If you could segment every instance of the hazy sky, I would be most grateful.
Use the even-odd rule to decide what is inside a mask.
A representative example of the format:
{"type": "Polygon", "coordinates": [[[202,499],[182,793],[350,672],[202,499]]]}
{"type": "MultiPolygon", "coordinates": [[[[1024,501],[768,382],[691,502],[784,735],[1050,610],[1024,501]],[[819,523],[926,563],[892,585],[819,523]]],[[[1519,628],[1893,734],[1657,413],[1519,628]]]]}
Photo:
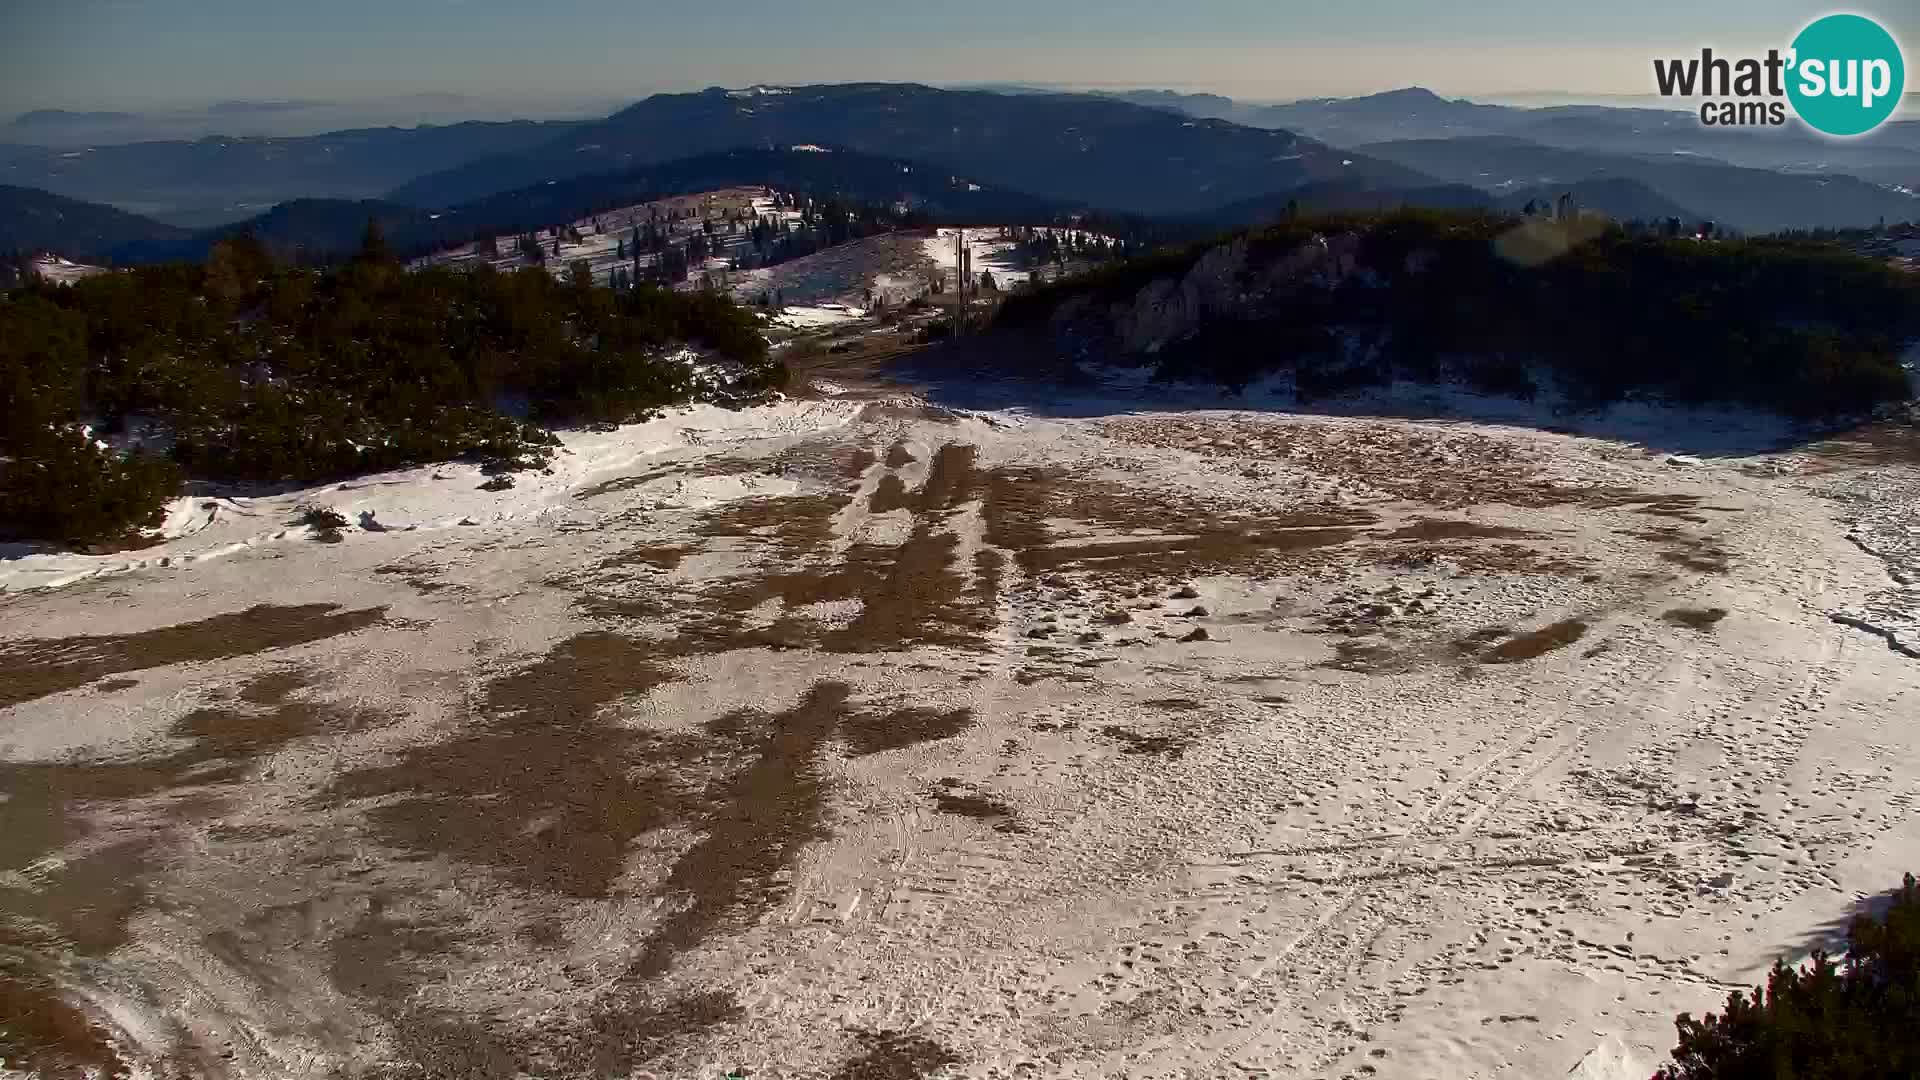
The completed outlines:
{"type": "MultiPolygon", "coordinates": [[[[1586,94],[1650,92],[1652,56],[1684,54],[1709,44],[1728,50],[1784,46],[1801,24],[1836,7],[1785,0],[952,0],[730,0],[691,4],[645,0],[0,0],[0,114],[42,107],[138,109],[197,105],[217,99],[363,99],[428,91],[522,100],[636,99],[659,90],[761,82],[916,81],[1017,81],[1210,89],[1251,99],[1344,95],[1418,84],[1461,96],[1549,90],[1586,94]]],[[[1911,0],[1876,0],[1849,9],[1880,18],[1903,41],[1911,67],[1920,67],[1920,5],[1911,0]]]]}

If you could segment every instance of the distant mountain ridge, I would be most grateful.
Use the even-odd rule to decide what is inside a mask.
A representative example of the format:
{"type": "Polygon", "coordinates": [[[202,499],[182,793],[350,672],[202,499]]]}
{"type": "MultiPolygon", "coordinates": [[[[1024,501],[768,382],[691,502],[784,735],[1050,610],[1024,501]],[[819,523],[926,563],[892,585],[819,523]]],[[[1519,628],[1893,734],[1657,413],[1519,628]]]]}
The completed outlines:
{"type": "Polygon", "coordinates": [[[191,141],[143,142],[68,150],[35,145],[0,144],[0,183],[40,189],[75,199],[112,204],[129,211],[191,224],[213,208],[238,204],[263,207],[301,197],[363,198],[378,195],[415,176],[483,156],[543,143],[575,125],[563,122],[514,121],[495,123],[467,123],[435,127],[354,129],[300,138],[204,138],[191,141]]]}
{"type": "MultiPolygon", "coordinates": [[[[355,129],[296,139],[207,139],[59,149],[0,144],[0,182],[139,213],[193,229],[249,219],[260,229],[284,227],[320,251],[341,242],[329,215],[345,221],[369,212],[422,235],[450,235],[469,210],[488,222],[542,203],[588,205],[608,185],[677,187],[690,178],[648,174],[657,165],[746,151],[775,154],[805,144],[839,147],[848,166],[865,154],[935,168],[1028,204],[1150,215],[1172,223],[1260,221],[1293,202],[1316,210],[1375,209],[1404,205],[1506,209],[1569,192],[1585,205],[1617,218],[1710,218],[1747,231],[1864,225],[1920,217],[1920,123],[1892,123],[1868,141],[1811,140],[1793,131],[1706,132],[1688,112],[1572,106],[1521,108],[1451,99],[1417,86],[1360,97],[1248,106],[1217,95],[1146,89],[1066,93],[1031,86],[947,91],[915,84],[863,84],[753,88],[656,95],[595,122],[473,123],[439,127],[355,129]],[[1788,169],[1735,164],[1716,153],[1789,159],[1803,150],[1828,155],[1788,169]],[[1917,165],[1907,190],[1831,165],[1849,160],[1881,175],[1907,176],[1909,159],[1917,165]]],[[[325,103],[231,102],[237,115],[325,103]]],[[[188,233],[142,243],[192,247],[188,233]]],[[[794,165],[820,181],[818,162],[794,165]]],[[[721,161],[720,177],[742,165],[721,161]]]]}
{"type": "Polygon", "coordinates": [[[1497,193],[1467,184],[1437,184],[1414,188],[1360,188],[1335,182],[1309,185],[1288,193],[1245,200],[1202,215],[1204,221],[1222,227],[1266,224],[1280,219],[1290,204],[1304,213],[1384,211],[1407,207],[1432,209],[1522,212],[1529,202],[1551,207],[1562,194],[1571,196],[1579,207],[1619,221],[1654,222],[1676,217],[1691,225],[1710,217],[1671,201],[1638,181],[1622,177],[1604,177],[1557,185],[1517,188],[1497,193]]]}
{"type": "Polygon", "coordinates": [[[47,128],[69,123],[115,123],[129,121],[137,114],[109,111],[80,111],[60,109],[37,109],[20,114],[9,123],[9,127],[16,130],[30,130],[47,128]]]}
{"type": "Polygon", "coordinates": [[[607,210],[660,198],[728,187],[770,185],[780,190],[882,205],[900,200],[938,214],[942,222],[974,224],[1046,224],[1074,209],[1073,205],[974,181],[937,166],[831,148],[816,150],[731,150],[615,173],[580,177],[498,194],[445,210],[431,210],[379,200],[293,200],[241,222],[195,231],[183,230],[100,206],[24,189],[0,188],[0,237],[21,237],[20,244],[0,243],[0,250],[49,250],[79,260],[138,264],[178,259],[201,260],[220,239],[248,231],[281,257],[324,262],[356,251],[368,220],[378,221],[393,251],[412,256],[464,243],[480,235],[511,235],[568,223],[607,210]],[[33,196],[60,210],[61,217],[34,210],[33,196]],[[88,213],[98,214],[101,225],[90,227],[88,213]]]}
{"type": "Polygon", "coordinates": [[[1409,186],[1430,182],[1415,171],[1280,131],[1260,130],[1120,100],[1073,94],[1009,94],[943,90],[920,85],[868,83],[661,94],[542,145],[474,161],[401,184],[387,198],[412,205],[448,206],[508,189],[585,174],[636,167],[662,159],[744,146],[777,147],[811,142],[938,164],[1035,195],[1142,214],[1186,214],[1311,182],[1353,176],[1378,186],[1409,186]]]}
{"type": "Polygon", "coordinates": [[[1891,221],[1920,220],[1920,197],[1846,175],[1799,175],[1682,157],[1654,158],[1559,148],[1502,135],[1389,141],[1364,145],[1364,151],[1411,167],[1450,182],[1470,185],[1502,195],[1521,189],[1548,189],[1601,180],[1632,180],[1669,201],[1745,231],[1762,232],[1793,228],[1870,226],[1882,218],[1891,221]]]}
{"type": "Polygon", "coordinates": [[[0,184],[0,252],[28,252],[47,251],[89,259],[129,245],[176,243],[188,237],[187,231],[107,206],[74,200],[43,191],[0,184]]]}
{"type": "Polygon", "coordinates": [[[1289,130],[1336,145],[1358,147],[1371,143],[1416,138],[1508,136],[1559,148],[1654,157],[1682,154],[1706,157],[1745,167],[1800,172],[1840,172],[1878,183],[1920,188],[1920,120],[1899,120],[1886,124],[1867,139],[1833,141],[1794,121],[1781,128],[1731,128],[1706,126],[1689,110],[1590,105],[1512,106],[1446,98],[1425,88],[1411,87],[1358,97],[1309,99],[1277,105],[1237,105],[1228,116],[1239,123],[1289,130]]]}

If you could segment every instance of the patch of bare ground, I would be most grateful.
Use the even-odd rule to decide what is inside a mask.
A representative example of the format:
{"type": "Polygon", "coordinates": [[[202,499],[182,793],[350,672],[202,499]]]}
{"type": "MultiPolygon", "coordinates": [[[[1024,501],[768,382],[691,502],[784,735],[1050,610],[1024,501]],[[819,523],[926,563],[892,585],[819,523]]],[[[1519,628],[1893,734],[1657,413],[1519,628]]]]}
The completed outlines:
{"type": "Polygon", "coordinates": [[[943,712],[935,709],[909,707],[886,712],[869,711],[849,716],[841,727],[841,738],[853,756],[866,756],[957,736],[972,726],[975,718],[971,709],[963,708],[943,712]]]}
{"type": "Polygon", "coordinates": [[[1704,633],[1710,633],[1718,623],[1730,613],[1726,610],[1719,608],[1675,608],[1662,613],[1661,620],[1704,633]]]}
{"type": "Polygon", "coordinates": [[[1540,539],[1542,534],[1528,530],[1484,524],[1465,520],[1422,518],[1383,535],[1384,540],[1417,540],[1426,541],[1472,539],[1540,539]]]}
{"type": "Polygon", "coordinates": [[[1389,423],[1302,424],[1281,421],[1166,418],[1117,419],[1101,424],[1101,433],[1114,440],[1200,454],[1208,458],[1284,461],[1323,477],[1366,486],[1385,495],[1441,510],[1458,510],[1490,502],[1531,509],[1567,505],[1635,510],[1666,515],[1690,514],[1700,501],[1694,496],[1650,493],[1606,485],[1573,485],[1530,474],[1529,466],[1541,457],[1534,450],[1512,440],[1467,431],[1432,430],[1389,423]]]}
{"type": "Polygon", "coordinates": [[[871,449],[863,446],[850,447],[838,442],[816,441],[794,446],[772,457],[766,467],[775,474],[826,481],[858,480],[877,460],[871,449]]]}
{"type": "Polygon", "coordinates": [[[844,569],[847,593],[863,601],[860,613],[849,626],[826,633],[820,642],[828,651],[862,653],[897,651],[916,646],[980,647],[983,634],[994,626],[993,614],[982,610],[975,598],[968,595],[966,578],[956,570],[957,536],[934,531],[932,524],[921,522],[903,546],[893,549],[861,545],[850,551],[844,569]]]}
{"type": "Polygon", "coordinates": [[[122,1058],[103,1026],[82,1008],[64,1001],[53,981],[0,950],[0,1021],[0,1062],[29,1076],[49,1080],[124,1080],[133,1074],[129,1064],[122,1058]]]}
{"type": "Polygon", "coordinates": [[[610,723],[602,707],[678,678],[661,664],[662,652],[648,642],[601,631],[568,638],[531,666],[497,677],[487,686],[471,728],[450,741],[405,749],[392,764],[356,769],[337,778],[326,796],[335,803],[378,799],[366,812],[376,835],[393,847],[440,854],[491,867],[529,888],[576,897],[604,897],[623,868],[628,844],[637,836],[682,817],[695,792],[686,790],[686,774],[704,761],[705,747],[610,723]]]}
{"type": "Polygon", "coordinates": [[[237,699],[246,707],[216,706],[193,709],[175,723],[170,733],[187,744],[163,756],[126,761],[0,763],[0,783],[9,796],[0,805],[0,871],[24,871],[48,854],[71,848],[103,829],[122,839],[65,864],[30,887],[0,886],[0,911],[10,934],[24,933],[22,926],[38,927],[34,936],[50,933],[83,954],[106,952],[122,943],[123,918],[137,906],[139,867],[154,836],[141,833],[142,824],[163,828],[175,806],[196,807],[201,804],[186,799],[161,800],[158,815],[137,814],[132,801],[229,784],[243,777],[254,760],[304,736],[353,730],[389,719],[386,715],[289,698],[307,682],[300,671],[280,671],[258,676],[241,688],[237,699]]]}
{"type": "Polygon", "coordinates": [[[1514,631],[1507,627],[1489,626],[1473,632],[1453,642],[1450,649],[1458,656],[1477,657],[1482,650],[1495,643],[1513,636],[1514,631]]]}
{"type": "Polygon", "coordinates": [[[743,710],[713,720],[703,733],[666,736],[620,726],[604,714],[605,707],[675,677],[658,665],[665,655],[695,647],[686,640],[657,643],[594,632],[566,640],[530,667],[498,677],[485,691],[475,729],[446,743],[405,750],[394,764],[346,773],[327,794],[334,801],[374,799],[366,814],[376,836],[390,845],[486,866],[533,890],[578,899],[610,896],[638,836],[671,825],[701,834],[667,869],[659,890],[668,907],[626,974],[582,1023],[515,1039],[478,1029],[469,1021],[406,1003],[409,955],[425,963],[447,946],[432,931],[401,927],[382,915],[336,946],[336,976],[351,993],[385,999],[403,1043],[450,1048],[424,1075],[508,1076],[544,1068],[620,1075],[657,1058],[681,1041],[739,1015],[730,995],[705,993],[659,1001],[648,987],[680,951],[696,947],[715,932],[750,923],[785,894],[781,874],[806,846],[828,836],[819,754],[834,739],[876,751],[954,732],[971,719],[967,713],[854,710],[845,684],[822,683],[794,708],[775,715],[743,710]]]}
{"type": "Polygon", "coordinates": [[[638,566],[661,571],[675,570],[687,556],[697,552],[699,548],[684,544],[641,543],[630,546],[604,559],[596,566],[596,570],[605,571],[638,566]]]}
{"type": "Polygon", "coordinates": [[[1688,534],[1677,526],[1660,526],[1648,530],[1630,531],[1622,534],[1660,546],[1659,557],[1664,561],[1700,573],[1723,574],[1727,572],[1731,559],[1730,553],[1712,541],[1688,534]]]}
{"type": "MultiPolygon", "coordinates": [[[[851,500],[847,494],[782,497],[735,504],[709,515],[696,531],[707,540],[722,540],[749,553],[762,544],[774,547],[775,557],[753,574],[705,588],[696,595],[703,615],[682,624],[681,635],[702,637],[713,651],[760,646],[783,648],[812,646],[833,652],[888,652],[932,644],[975,649],[996,620],[987,595],[971,588],[957,561],[959,538],[945,528],[947,519],[973,499],[979,480],[972,446],[952,444],[941,448],[921,488],[894,496],[917,517],[911,535],[900,545],[854,544],[836,564],[827,562],[834,516],[851,500]],[[791,614],[794,608],[857,599],[861,608],[848,624],[826,629],[791,614]],[[775,599],[786,613],[771,627],[748,627],[744,615],[775,599]]],[[[976,558],[975,564],[997,583],[997,563],[976,558]]]]}
{"type": "Polygon", "coordinates": [[[477,729],[447,743],[405,751],[393,765],[348,773],[328,793],[332,799],[382,799],[367,811],[377,837],[394,846],[486,865],[533,889],[579,899],[610,895],[636,837],[671,824],[699,835],[669,866],[657,889],[666,907],[627,971],[582,1025],[514,1041],[490,1030],[475,1038],[473,1022],[423,1010],[406,1001],[412,966],[452,947],[442,934],[376,913],[336,945],[335,977],[347,991],[387,1002],[403,1044],[420,1045],[452,1065],[424,1065],[428,1075],[508,1076],[549,1066],[611,1075],[658,1058],[676,1041],[738,1016],[730,996],[698,995],[661,1002],[651,996],[650,981],[669,970],[675,956],[721,932],[750,924],[786,895],[785,874],[806,846],[829,836],[821,752],[836,739],[858,753],[874,753],[960,732],[972,721],[968,711],[858,709],[845,683],[818,683],[797,705],[776,715],[743,709],[712,720],[703,731],[670,738],[617,726],[602,715],[603,707],[671,677],[656,665],[655,643],[590,633],[565,641],[537,663],[494,680],[486,692],[477,729]]]}
{"type": "Polygon", "coordinates": [[[602,1077],[631,1075],[637,1069],[657,1062],[677,1047],[692,1042],[705,1033],[742,1019],[744,1012],[730,992],[709,990],[659,1000],[629,991],[615,996],[596,1010],[573,1052],[553,1055],[561,1060],[581,1059],[590,1075],[602,1077]]]}
{"type": "Polygon", "coordinates": [[[1815,444],[1806,449],[1816,457],[1843,466],[1853,467],[1900,464],[1920,464],[1920,428],[1909,424],[1890,422],[1868,425],[1815,444]]]}
{"type": "Polygon", "coordinates": [[[993,798],[964,790],[958,781],[950,779],[944,780],[932,793],[936,810],[941,813],[994,823],[995,831],[1006,833],[1021,833],[1026,831],[1011,808],[993,798]]]}
{"type": "Polygon", "coordinates": [[[1451,641],[1404,645],[1378,640],[1348,639],[1334,644],[1335,656],[1321,665],[1325,668],[1373,675],[1402,673],[1431,664],[1452,665],[1465,677],[1471,677],[1473,662],[1485,660],[1489,649],[1515,635],[1505,627],[1488,627],[1451,641]]]}
{"type": "Polygon", "coordinates": [[[1383,643],[1351,640],[1335,643],[1335,656],[1321,665],[1327,668],[1365,674],[1384,674],[1409,670],[1419,663],[1421,657],[1383,643]]]}
{"type": "Polygon", "coordinates": [[[897,474],[889,473],[880,479],[869,499],[869,511],[875,514],[884,514],[896,509],[910,508],[912,503],[907,494],[903,481],[897,474]]]}
{"type": "Polygon", "coordinates": [[[825,336],[802,336],[780,357],[789,369],[789,391],[798,397],[868,400],[883,399],[913,392],[914,387],[889,370],[911,355],[924,350],[924,344],[913,340],[913,333],[902,326],[888,334],[863,334],[857,338],[829,344],[825,336]],[[821,382],[836,384],[836,391],[829,396],[818,387],[821,382]]]}
{"type": "Polygon", "coordinates": [[[731,648],[769,647],[780,648],[816,647],[830,652],[863,653],[900,651],[919,646],[982,647],[981,634],[993,625],[992,614],[984,610],[955,564],[959,538],[922,521],[901,546],[854,544],[839,565],[815,565],[738,580],[699,592],[704,615],[681,626],[683,635],[704,637],[718,651],[731,648]],[[845,626],[826,628],[792,615],[793,609],[840,600],[859,600],[859,613],[845,626]],[[770,600],[779,600],[787,613],[769,627],[747,627],[743,616],[770,600]]]}
{"type": "Polygon", "coordinates": [[[1481,654],[1481,662],[1489,664],[1509,664],[1535,659],[1574,644],[1583,638],[1590,627],[1584,619],[1572,618],[1559,621],[1537,629],[1511,637],[1481,654]]]}
{"type": "Polygon", "coordinates": [[[1408,570],[1425,570],[1446,562],[1465,572],[1488,574],[1578,575],[1588,571],[1593,564],[1589,559],[1542,551],[1522,544],[1508,543],[1480,543],[1464,541],[1404,542],[1367,545],[1357,552],[1358,557],[1382,565],[1408,570]]]}
{"type": "Polygon", "coordinates": [[[196,708],[176,722],[171,733],[187,745],[163,756],[139,760],[0,764],[0,874],[0,993],[23,1018],[0,1040],[9,1060],[38,1061],[45,1076],[70,1075],[73,1062],[107,1069],[111,1063],[100,1052],[112,1043],[82,1005],[63,997],[58,976],[65,966],[60,956],[100,957],[127,943],[127,923],[147,900],[146,877],[162,846],[183,818],[211,812],[220,802],[203,796],[244,778],[256,759],[302,737],[351,730],[388,719],[384,715],[291,698],[308,683],[303,672],[284,670],[258,676],[241,687],[235,705],[196,708]],[[41,860],[58,851],[68,855],[50,867],[41,860]]]}
{"type": "Polygon", "coordinates": [[[1144,579],[1182,580],[1212,572],[1252,572],[1277,565],[1285,556],[1345,544],[1378,518],[1368,512],[1333,510],[1281,514],[1229,510],[1195,496],[1128,488],[1072,476],[1058,469],[1002,469],[989,474],[984,513],[987,543],[1012,553],[1017,564],[1031,577],[1054,571],[1086,571],[1132,585],[1144,579]],[[1152,538],[1120,537],[1069,543],[1058,542],[1047,522],[1052,519],[1075,520],[1111,533],[1158,533],[1152,538]]]}
{"type": "Polygon", "coordinates": [[[674,464],[631,476],[619,477],[584,487],[574,492],[572,497],[577,501],[584,501],[604,495],[632,489],[675,474],[683,470],[684,465],[674,464]]]}
{"type": "Polygon", "coordinates": [[[856,1031],[855,1036],[860,1050],[829,1074],[828,1080],[921,1080],[944,1066],[958,1064],[961,1059],[953,1051],[921,1035],[892,1031],[856,1031]]]}
{"type": "Polygon", "coordinates": [[[1177,759],[1183,755],[1192,742],[1191,736],[1182,733],[1145,734],[1118,725],[1108,725],[1099,729],[1102,736],[1121,744],[1123,753],[1135,755],[1151,755],[1177,759]]]}
{"type": "Polygon", "coordinates": [[[567,590],[575,594],[575,606],[585,615],[611,619],[664,620],[678,613],[676,598],[657,583],[660,576],[678,568],[685,558],[702,550],[695,543],[648,542],[630,545],[583,570],[566,571],[549,577],[542,583],[548,587],[567,590]]]}
{"type": "Polygon", "coordinates": [[[726,457],[711,457],[695,461],[675,462],[629,476],[612,478],[577,490],[571,495],[575,501],[584,501],[637,488],[661,479],[679,475],[706,477],[717,477],[758,474],[767,470],[768,462],[748,458],[726,457]]]}
{"type": "Polygon", "coordinates": [[[373,572],[376,576],[387,577],[397,577],[409,587],[422,596],[428,596],[446,589],[459,587],[449,583],[438,580],[427,569],[395,564],[375,568],[373,572]]]}
{"type": "Polygon", "coordinates": [[[337,988],[354,997],[379,1004],[393,1031],[395,1048],[404,1060],[387,1062],[375,1076],[470,1077],[498,1080],[518,1075],[528,1063],[501,1035],[483,1025],[424,1008],[409,1001],[418,985],[432,977],[414,969],[444,957],[457,947],[456,936],[438,927],[415,925],[388,913],[384,896],[371,896],[368,909],[349,930],[335,937],[329,945],[329,976],[337,988]]]}
{"type": "MultiPolygon", "coordinates": [[[[697,589],[671,594],[644,580],[637,587],[605,565],[561,580],[581,591],[581,609],[598,616],[677,620],[679,641],[664,650],[675,655],[738,649],[814,647],[836,652],[896,651],[920,645],[975,647],[994,620],[986,606],[997,590],[998,557],[977,552],[972,564],[982,577],[970,590],[967,574],[955,563],[959,539],[945,528],[945,520],[973,498],[978,481],[973,446],[949,445],[941,449],[920,489],[908,493],[891,473],[873,498],[885,510],[895,501],[918,517],[909,538],[900,545],[855,544],[831,562],[835,519],[852,501],[847,485],[875,463],[871,452],[822,456],[813,462],[836,478],[841,489],[826,493],[742,500],[703,514],[693,532],[707,549],[728,548],[755,561],[749,573],[697,589]],[[822,627],[797,612],[814,604],[858,600],[858,613],[845,625],[822,627]],[[749,624],[748,615],[776,600],[782,612],[771,625],[749,624]]],[[[678,545],[665,553],[676,560],[699,549],[678,545]]]]}
{"type": "Polygon", "coordinates": [[[1201,708],[1201,703],[1197,700],[1189,698],[1163,698],[1142,702],[1148,707],[1171,711],[1193,711],[1201,708]]]}
{"type": "MultiPolygon", "coordinates": [[[[964,444],[948,443],[936,451],[927,478],[918,491],[909,496],[897,474],[890,473],[882,477],[870,501],[870,510],[874,513],[885,513],[895,509],[907,509],[919,515],[954,510],[973,498],[981,480],[976,466],[977,448],[964,444]]],[[[895,455],[889,451],[889,464],[895,455]]],[[[903,449],[896,444],[894,451],[903,449]]]]}
{"type": "Polygon", "coordinates": [[[0,641],[0,709],[69,690],[108,676],[169,665],[246,656],[317,641],[357,631],[383,621],[386,607],[343,611],[334,603],[290,606],[259,605],[239,612],[132,634],[0,641]]]}
{"type": "Polygon", "coordinates": [[[649,935],[632,967],[632,975],[645,978],[667,971],[676,953],[697,945],[716,930],[748,920],[777,903],[788,887],[776,876],[793,862],[806,845],[829,836],[824,819],[825,785],[817,761],[822,746],[833,737],[848,712],[849,687],[841,683],[819,683],[794,707],[774,716],[746,710],[721,717],[709,726],[712,733],[736,743],[741,754],[751,756],[750,763],[707,793],[708,809],[698,818],[702,838],[676,860],[661,890],[677,907],[649,935]]]}
{"type": "Polygon", "coordinates": [[[657,1000],[630,987],[617,987],[597,1003],[586,1020],[577,1025],[544,1024],[536,1031],[517,1030],[518,1025],[499,1017],[480,1017],[423,1006],[416,997],[419,987],[436,980],[446,957],[462,945],[458,936],[438,926],[415,924],[392,914],[385,897],[376,894],[352,928],[331,941],[329,974],[336,987],[375,1008],[390,1027],[399,1059],[384,1063],[370,1074],[380,1080],[423,1078],[430,1080],[498,1080],[527,1075],[626,1075],[714,1028],[739,1018],[740,1010],[729,993],[708,992],[657,1000]]]}

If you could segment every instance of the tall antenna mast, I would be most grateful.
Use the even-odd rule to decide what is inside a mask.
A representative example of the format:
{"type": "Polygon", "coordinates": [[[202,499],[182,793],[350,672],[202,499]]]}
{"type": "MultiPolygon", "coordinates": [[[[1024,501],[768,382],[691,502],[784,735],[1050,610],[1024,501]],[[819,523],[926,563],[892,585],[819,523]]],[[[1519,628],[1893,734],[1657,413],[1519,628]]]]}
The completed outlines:
{"type": "Polygon", "coordinates": [[[964,227],[956,229],[956,275],[957,293],[955,310],[954,337],[960,337],[964,328],[964,317],[966,297],[965,292],[966,280],[964,227]]]}

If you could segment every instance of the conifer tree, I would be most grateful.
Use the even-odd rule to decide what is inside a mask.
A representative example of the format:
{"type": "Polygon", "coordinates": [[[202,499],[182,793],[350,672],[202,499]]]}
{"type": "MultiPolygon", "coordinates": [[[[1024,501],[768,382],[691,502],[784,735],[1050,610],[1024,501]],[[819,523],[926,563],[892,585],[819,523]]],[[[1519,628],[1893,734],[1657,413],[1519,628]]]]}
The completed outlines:
{"type": "Polygon", "coordinates": [[[388,247],[383,230],[377,219],[369,217],[364,228],[360,247],[354,261],[365,263],[382,263],[392,261],[392,255],[388,247]]]}

